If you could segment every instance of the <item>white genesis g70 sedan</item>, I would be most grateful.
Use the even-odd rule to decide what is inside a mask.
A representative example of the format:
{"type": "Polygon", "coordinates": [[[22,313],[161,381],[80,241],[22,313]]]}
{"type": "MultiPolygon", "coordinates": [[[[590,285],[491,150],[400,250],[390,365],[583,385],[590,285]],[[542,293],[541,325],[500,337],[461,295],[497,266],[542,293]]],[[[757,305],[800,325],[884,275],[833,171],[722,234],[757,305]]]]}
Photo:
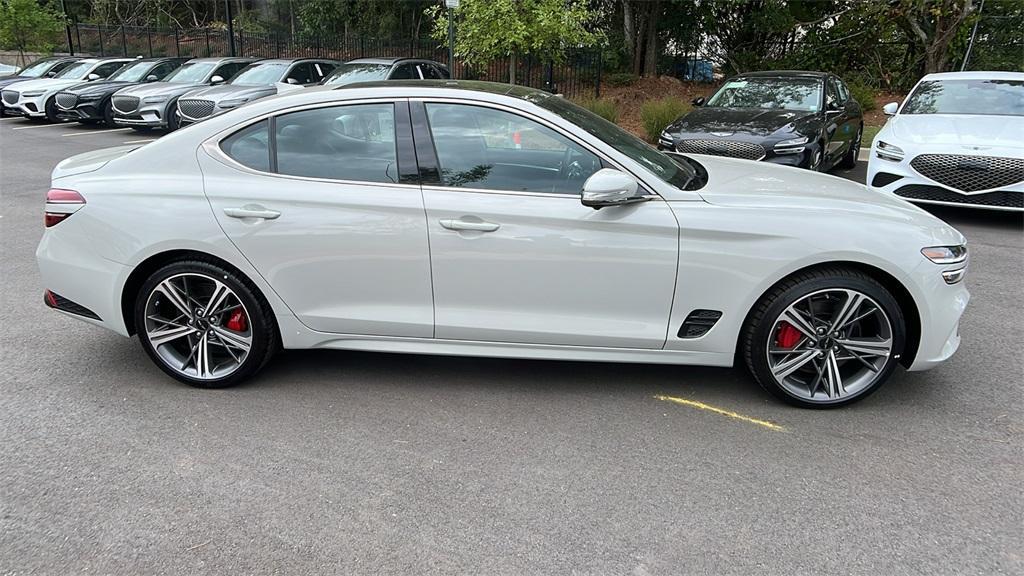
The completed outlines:
{"type": "Polygon", "coordinates": [[[885,105],[885,113],[891,117],[873,141],[868,168],[868,181],[873,188],[905,198],[916,203],[967,206],[986,209],[1024,211],[1024,73],[1000,72],[956,72],[931,74],[922,78],[902,105],[892,103],[885,105]]]}
{"type": "Polygon", "coordinates": [[[721,366],[743,363],[763,387],[785,401],[813,408],[843,405],[873,393],[901,363],[910,370],[925,370],[951,357],[960,343],[958,324],[970,296],[962,281],[968,265],[965,239],[959,232],[904,200],[831,176],[736,159],[663,153],[560,97],[523,87],[473,82],[392,82],[320,88],[260,100],[147,144],[102,150],[69,158],[55,168],[45,207],[45,230],[37,255],[49,307],[128,336],[135,334],[158,367],[179,380],[200,387],[230,386],[255,374],[279,348],[321,348],[409,353],[721,366]]]}

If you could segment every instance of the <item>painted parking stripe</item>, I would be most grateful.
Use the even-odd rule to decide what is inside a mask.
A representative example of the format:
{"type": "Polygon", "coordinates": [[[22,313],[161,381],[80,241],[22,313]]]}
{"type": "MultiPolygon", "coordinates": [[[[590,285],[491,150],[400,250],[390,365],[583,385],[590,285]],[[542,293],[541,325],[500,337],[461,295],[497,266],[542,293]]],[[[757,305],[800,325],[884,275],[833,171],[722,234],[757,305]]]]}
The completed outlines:
{"type": "Polygon", "coordinates": [[[129,141],[123,141],[122,144],[127,144],[148,143],[157,140],[157,138],[152,138],[150,139],[135,140],[129,141]]]}
{"type": "Polygon", "coordinates": [[[657,395],[653,397],[659,400],[691,407],[717,414],[748,423],[756,425],[775,431],[783,432],[787,430],[782,426],[773,422],[768,421],[751,417],[696,401],[677,397],[661,395],[657,395]]]}
{"type": "Polygon", "coordinates": [[[66,125],[61,123],[57,123],[55,124],[44,124],[28,126],[20,127],[13,128],[12,130],[24,130],[44,128],[62,127],[66,125]]]}
{"type": "Polygon", "coordinates": [[[88,135],[100,133],[118,132],[128,130],[132,128],[122,128],[118,129],[92,130],[87,131],[75,132],[61,135],[64,137],[75,136],[88,135]]]}

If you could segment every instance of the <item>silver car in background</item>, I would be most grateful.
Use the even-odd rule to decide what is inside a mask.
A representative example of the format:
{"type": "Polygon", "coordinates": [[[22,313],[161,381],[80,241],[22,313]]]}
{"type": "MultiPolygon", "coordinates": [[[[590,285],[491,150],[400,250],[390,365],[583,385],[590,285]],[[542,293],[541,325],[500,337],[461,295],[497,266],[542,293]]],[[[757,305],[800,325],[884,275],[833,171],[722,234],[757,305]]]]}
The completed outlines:
{"type": "Polygon", "coordinates": [[[180,126],[176,105],[179,97],[199,86],[222,83],[253,62],[253,58],[226,57],[228,58],[199,58],[190,60],[160,82],[129,87],[116,92],[111,99],[115,124],[141,130],[156,128],[176,129],[180,126]]]}
{"type": "Polygon", "coordinates": [[[200,121],[251,101],[286,91],[291,87],[299,87],[318,84],[336,68],[340,65],[340,61],[324,59],[294,58],[296,59],[272,59],[262,60],[249,65],[224,84],[197,89],[186,94],[178,100],[178,113],[183,123],[192,123],[200,121]]]}

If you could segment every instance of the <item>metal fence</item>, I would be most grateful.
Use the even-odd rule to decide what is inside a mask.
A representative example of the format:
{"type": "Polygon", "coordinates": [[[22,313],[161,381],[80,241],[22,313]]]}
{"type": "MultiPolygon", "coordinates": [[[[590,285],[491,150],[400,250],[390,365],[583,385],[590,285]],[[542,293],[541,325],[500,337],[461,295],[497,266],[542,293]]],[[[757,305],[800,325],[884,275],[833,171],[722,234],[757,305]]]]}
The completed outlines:
{"type": "MultiPolygon", "coordinates": [[[[229,31],[215,28],[171,29],[142,27],[75,24],[70,27],[71,51],[75,53],[98,55],[204,57],[233,55],[264,58],[299,57],[325,57],[344,61],[367,57],[411,57],[432,59],[449,65],[453,78],[509,82],[509,64],[507,58],[472,67],[458,60],[453,65],[449,63],[447,50],[431,38],[389,37],[371,37],[357,34],[320,36],[249,32],[242,30],[229,31]]],[[[558,62],[544,61],[529,56],[519,58],[516,67],[516,84],[559,92],[570,97],[599,96],[602,59],[599,51],[568,50],[558,62]]]]}

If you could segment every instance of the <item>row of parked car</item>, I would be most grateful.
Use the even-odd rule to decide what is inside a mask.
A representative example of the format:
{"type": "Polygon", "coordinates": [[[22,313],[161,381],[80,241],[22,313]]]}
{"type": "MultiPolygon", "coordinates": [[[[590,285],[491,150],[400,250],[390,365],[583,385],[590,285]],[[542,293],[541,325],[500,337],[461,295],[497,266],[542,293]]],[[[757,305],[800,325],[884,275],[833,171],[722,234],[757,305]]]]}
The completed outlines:
{"type": "Polygon", "coordinates": [[[260,98],[313,85],[341,85],[354,82],[401,79],[450,79],[448,68],[438,62],[408,58],[363,58],[343,63],[336,60],[315,58],[263,59],[232,57],[186,59],[173,57],[143,58],[105,57],[101,58],[54,57],[40,60],[12,75],[0,78],[0,115],[20,115],[31,119],[125,126],[138,130],[161,129],[174,130],[184,124],[194,123],[260,98]]]}

